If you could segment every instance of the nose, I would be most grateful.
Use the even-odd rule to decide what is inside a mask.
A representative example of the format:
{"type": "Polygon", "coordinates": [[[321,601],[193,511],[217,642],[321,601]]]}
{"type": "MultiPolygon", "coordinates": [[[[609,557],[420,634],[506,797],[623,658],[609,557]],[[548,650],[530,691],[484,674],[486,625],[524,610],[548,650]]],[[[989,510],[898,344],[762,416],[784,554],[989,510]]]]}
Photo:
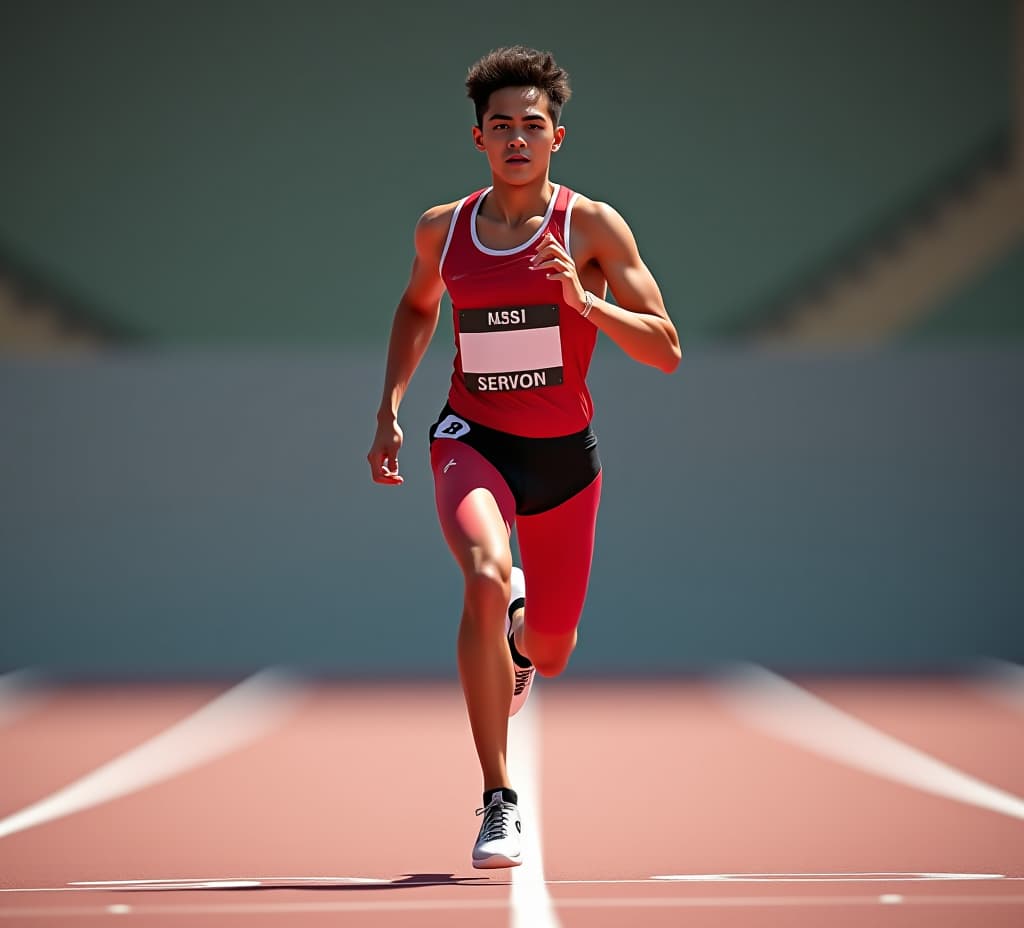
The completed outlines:
{"type": "Polygon", "coordinates": [[[507,146],[513,150],[519,150],[526,147],[526,140],[520,135],[517,134],[510,138],[507,146]]]}

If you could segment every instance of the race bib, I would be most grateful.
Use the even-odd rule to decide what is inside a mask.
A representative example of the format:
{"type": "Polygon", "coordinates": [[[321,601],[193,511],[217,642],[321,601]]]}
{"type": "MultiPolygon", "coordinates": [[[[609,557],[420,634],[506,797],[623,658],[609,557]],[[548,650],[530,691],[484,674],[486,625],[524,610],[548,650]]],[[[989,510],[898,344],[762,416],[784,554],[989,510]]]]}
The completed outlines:
{"type": "Polygon", "coordinates": [[[458,439],[469,433],[471,429],[469,423],[454,414],[449,414],[435,426],[433,433],[433,438],[443,438],[458,439]]]}
{"type": "Polygon", "coordinates": [[[459,345],[464,381],[471,392],[502,392],[533,389],[562,384],[563,380],[563,363],[559,325],[559,306],[554,304],[530,306],[459,310],[459,345]]]}

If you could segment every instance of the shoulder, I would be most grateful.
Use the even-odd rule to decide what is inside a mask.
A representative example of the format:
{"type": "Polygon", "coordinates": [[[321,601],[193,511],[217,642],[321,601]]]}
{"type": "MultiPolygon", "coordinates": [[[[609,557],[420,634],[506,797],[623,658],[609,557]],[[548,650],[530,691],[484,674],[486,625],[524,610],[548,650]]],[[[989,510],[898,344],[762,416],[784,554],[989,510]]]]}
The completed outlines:
{"type": "Polygon", "coordinates": [[[459,200],[433,206],[423,212],[419,217],[416,223],[416,234],[424,233],[429,234],[439,229],[446,230],[456,209],[461,201],[459,200]]]}
{"type": "Polygon", "coordinates": [[[445,237],[456,212],[463,204],[473,200],[484,192],[488,188],[481,188],[457,200],[432,206],[421,214],[416,223],[416,234],[418,239],[421,235],[428,237],[437,236],[445,237]]]}
{"type": "Polygon", "coordinates": [[[462,201],[458,200],[452,202],[435,205],[424,211],[419,217],[415,225],[414,236],[417,251],[421,254],[435,252],[439,253],[447,236],[451,222],[457,208],[462,201]]]}
{"type": "Polygon", "coordinates": [[[612,227],[625,224],[625,220],[617,209],[605,201],[598,200],[576,192],[572,213],[574,224],[581,223],[595,230],[605,227],[612,227]]]}
{"type": "Polygon", "coordinates": [[[607,202],[591,198],[577,193],[572,210],[572,222],[573,236],[582,238],[595,250],[600,250],[603,245],[627,244],[633,241],[633,234],[627,222],[619,211],[607,202]]]}

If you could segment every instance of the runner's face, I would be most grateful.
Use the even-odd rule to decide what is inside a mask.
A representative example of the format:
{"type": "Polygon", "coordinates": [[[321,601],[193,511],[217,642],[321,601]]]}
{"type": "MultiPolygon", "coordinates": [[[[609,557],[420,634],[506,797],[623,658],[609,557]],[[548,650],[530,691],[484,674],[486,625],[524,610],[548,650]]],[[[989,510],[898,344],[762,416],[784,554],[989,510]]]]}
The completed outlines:
{"type": "Polygon", "coordinates": [[[507,87],[492,93],[482,120],[482,128],[473,127],[474,141],[478,149],[486,153],[493,175],[511,184],[523,184],[547,175],[551,153],[558,150],[564,136],[564,128],[555,126],[551,118],[546,94],[533,87],[507,87]]]}

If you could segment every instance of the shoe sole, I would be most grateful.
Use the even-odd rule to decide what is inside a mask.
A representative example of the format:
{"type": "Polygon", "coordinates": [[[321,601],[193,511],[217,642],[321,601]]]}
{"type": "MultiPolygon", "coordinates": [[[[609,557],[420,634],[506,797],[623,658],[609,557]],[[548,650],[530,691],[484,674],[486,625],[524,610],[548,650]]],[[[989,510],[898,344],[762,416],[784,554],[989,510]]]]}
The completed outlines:
{"type": "Polygon", "coordinates": [[[522,863],[521,857],[511,858],[505,855],[497,854],[482,859],[473,858],[472,863],[473,868],[478,869],[493,869],[519,867],[522,863]]]}

